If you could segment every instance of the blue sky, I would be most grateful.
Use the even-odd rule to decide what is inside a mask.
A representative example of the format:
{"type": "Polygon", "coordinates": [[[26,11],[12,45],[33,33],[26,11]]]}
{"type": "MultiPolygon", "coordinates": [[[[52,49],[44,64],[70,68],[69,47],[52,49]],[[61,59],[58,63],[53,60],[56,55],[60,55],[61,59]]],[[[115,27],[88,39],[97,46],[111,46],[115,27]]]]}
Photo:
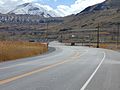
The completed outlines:
{"type": "Polygon", "coordinates": [[[16,6],[21,4],[31,2],[35,2],[40,5],[43,5],[41,6],[48,8],[46,9],[51,10],[57,13],[61,16],[66,16],[72,14],[76,14],[78,13],[87,7],[95,4],[100,3],[106,0],[0,0],[0,7],[4,7],[10,10],[14,9],[16,6]]]}
{"type": "Polygon", "coordinates": [[[75,3],[76,0],[38,0],[38,2],[51,6],[53,8],[55,8],[60,5],[65,5],[70,6],[70,5],[75,3]]]}
{"type": "Polygon", "coordinates": [[[38,3],[41,3],[49,6],[54,9],[58,12],[61,12],[63,15],[64,16],[72,14],[77,14],[78,13],[87,7],[95,4],[100,3],[106,0],[37,0],[38,3]]]}

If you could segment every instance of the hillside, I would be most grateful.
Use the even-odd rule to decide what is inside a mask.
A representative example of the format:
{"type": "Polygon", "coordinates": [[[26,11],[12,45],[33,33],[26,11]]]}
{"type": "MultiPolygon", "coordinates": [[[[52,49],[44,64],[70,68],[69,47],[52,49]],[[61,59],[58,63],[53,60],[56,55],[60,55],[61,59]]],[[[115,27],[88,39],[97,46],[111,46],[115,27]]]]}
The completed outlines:
{"type": "MultiPolygon", "coordinates": [[[[48,28],[48,29],[53,31],[54,30],[58,30],[58,31],[62,29],[72,29],[89,28],[95,28],[99,25],[97,24],[100,23],[101,28],[109,28],[113,27],[116,23],[120,22],[120,1],[116,0],[107,0],[102,3],[96,4],[97,5],[90,6],[86,8],[81,12],[75,15],[74,14],[66,17],[60,18],[55,18],[49,17],[46,23],[46,19],[44,18],[42,18],[47,16],[39,16],[33,15],[31,18],[31,16],[27,14],[21,15],[13,15],[15,14],[6,15],[5,18],[3,14],[1,17],[1,22],[6,23],[22,24],[26,25],[25,27],[27,27],[28,26],[25,23],[37,24],[38,26],[34,26],[39,28],[39,30],[47,27],[45,26],[47,25],[43,25],[46,24],[47,22],[49,23],[48,28]],[[15,17],[13,18],[10,17],[15,17]],[[42,24],[42,27],[39,26],[41,26],[42,24]]],[[[22,5],[21,5],[16,8],[15,10],[11,11],[11,13],[16,11],[17,12],[16,10],[20,9],[21,11],[21,8],[27,10],[31,7],[31,4],[33,8],[34,4],[27,3],[22,5]],[[28,7],[27,8],[27,9],[24,8],[28,7]]]]}
{"type": "Polygon", "coordinates": [[[54,27],[54,29],[58,30],[63,29],[69,28],[73,29],[88,28],[93,28],[97,27],[98,23],[100,23],[100,26],[103,28],[109,28],[113,26],[115,24],[119,22],[120,22],[120,1],[118,0],[106,0],[105,2],[95,5],[88,7],[81,12],[75,15],[71,15],[71,16],[64,17],[64,21],[65,19],[64,23],[63,23],[59,25],[54,27]]]}

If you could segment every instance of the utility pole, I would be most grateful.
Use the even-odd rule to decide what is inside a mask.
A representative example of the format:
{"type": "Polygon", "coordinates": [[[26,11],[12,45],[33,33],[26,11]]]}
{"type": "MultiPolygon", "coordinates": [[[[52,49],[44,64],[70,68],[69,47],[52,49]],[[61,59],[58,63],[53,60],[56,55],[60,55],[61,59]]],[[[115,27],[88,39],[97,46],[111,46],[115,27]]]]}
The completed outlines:
{"type": "Polygon", "coordinates": [[[120,23],[117,23],[117,49],[119,45],[119,34],[120,36],[119,32],[120,34],[119,27],[120,23]]]}
{"type": "Polygon", "coordinates": [[[48,22],[46,23],[47,27],[46,29],[48,30],[48,22]]]}
{"type": "Polygon", "coordinates": [[[84,31],[82,31],[82,46],[84,46],[84,41],[85,43],[84,35],[85,37],[84,31]]]}
{"type": "Polygon", "coordinates": [[[46,26],[45,38],[47,42],[48,39],[47,36],[48,38],[48,21],[46,24],[47,28],[46,26]]]}
{"type": "Polygon", "coordinates": [[[97,29],[98,27],[97,34],[97,48],[99,48],[99,42],[100,34],[99,36],[100,28],[99,23],[98,25],[97,29]]]}

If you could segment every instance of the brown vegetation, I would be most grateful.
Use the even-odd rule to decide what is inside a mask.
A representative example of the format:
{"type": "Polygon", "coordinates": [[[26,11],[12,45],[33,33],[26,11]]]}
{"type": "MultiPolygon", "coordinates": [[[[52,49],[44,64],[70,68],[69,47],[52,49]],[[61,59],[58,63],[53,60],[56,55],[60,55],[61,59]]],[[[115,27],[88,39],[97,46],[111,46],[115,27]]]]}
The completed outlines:
{"type": "MultiPolygon", "coordinates": [[[[118,45],[115,43],[100,43],[99,47],[101,48],[114,50],[119,51],[120,51],[120,45],[118,45]]],[[[95,47],[98,45],[94,44],[90,46],[97,48],[95,47]]]]}
{"type": "Polygon", "coordinates": [[[38,43],[34,42],[19,42],[5,41],[1,41],[0,44],[0,63],[1,61],[5,61],[12,60],[22,58],[29,57],[41,54],[47,51],[48,49],[47,44],[38,43]]]}
{"type": "Polygon", "coordinates": [[[114,50],[120,50],[120,45],[115,44],[111,43],[109,44],[105,43],[107,44],[100,44],[100,48],[102,48],[114,50]]]}

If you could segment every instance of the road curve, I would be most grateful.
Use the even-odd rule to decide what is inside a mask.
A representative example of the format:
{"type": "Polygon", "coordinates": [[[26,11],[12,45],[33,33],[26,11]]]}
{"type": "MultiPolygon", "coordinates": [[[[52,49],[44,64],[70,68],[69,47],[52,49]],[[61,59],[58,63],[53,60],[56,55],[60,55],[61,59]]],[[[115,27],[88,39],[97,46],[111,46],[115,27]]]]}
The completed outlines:
{"type": "Polygon", "coordinates": [[[51,42],[49,46],[54,48],[57,49],[53,52],[39,56],[13,61],[0,63],[0,90],[120,90],[120,53],[115,51],[108,50],[102,49],[98,49],[86,47],[74,46],[66,46],[60,43],[56,42],[51,42]]]}

